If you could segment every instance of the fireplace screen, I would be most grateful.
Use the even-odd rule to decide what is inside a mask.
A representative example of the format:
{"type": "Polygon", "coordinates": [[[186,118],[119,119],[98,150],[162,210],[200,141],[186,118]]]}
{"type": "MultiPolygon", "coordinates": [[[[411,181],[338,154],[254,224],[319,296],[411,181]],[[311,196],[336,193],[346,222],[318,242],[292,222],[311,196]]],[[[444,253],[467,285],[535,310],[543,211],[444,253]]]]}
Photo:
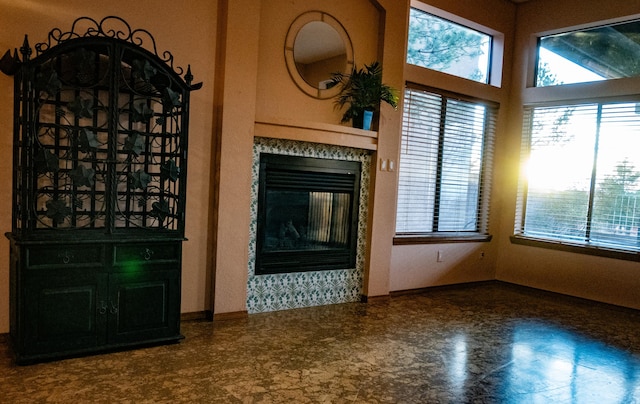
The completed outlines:
{"type": "Polygon", "coordinates": [[[256,263],[256,274],[263,274],[351,268],[355,267],[360,166],[360,162],[267,154],[260,155],[260,171],[256,263]]]}

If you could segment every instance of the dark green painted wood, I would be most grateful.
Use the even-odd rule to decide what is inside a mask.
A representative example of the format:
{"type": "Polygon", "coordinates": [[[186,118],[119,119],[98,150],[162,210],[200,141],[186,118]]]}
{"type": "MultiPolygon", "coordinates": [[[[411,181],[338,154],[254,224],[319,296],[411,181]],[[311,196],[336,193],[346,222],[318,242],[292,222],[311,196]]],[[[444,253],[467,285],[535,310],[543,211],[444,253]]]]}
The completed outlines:
{"type": "Polygon", "coordinates": [[[171,52],[157,53],[155,42],[151,36],[152,47],[144,47],[136,31],[119,17],[107,17],[99,22],[82,16],[72,28],[86,27],[86,32],[51,31],[47,43],[36,44],[33,51],[26,37],[19,55],[13,54],[15,69],[3,72],[14,75],[14,153],[12,231],[6,234],[10,241],[10,337],[17,361],[22,364],[64,357],[180,340],[181,261],[185,211],[189,101],[190,91],[200,88],[201,84],[192,85],[191,70],[174,67],[171,52]],[[117,36],[110,26],[111,22],[118,25],[117,36]]]}

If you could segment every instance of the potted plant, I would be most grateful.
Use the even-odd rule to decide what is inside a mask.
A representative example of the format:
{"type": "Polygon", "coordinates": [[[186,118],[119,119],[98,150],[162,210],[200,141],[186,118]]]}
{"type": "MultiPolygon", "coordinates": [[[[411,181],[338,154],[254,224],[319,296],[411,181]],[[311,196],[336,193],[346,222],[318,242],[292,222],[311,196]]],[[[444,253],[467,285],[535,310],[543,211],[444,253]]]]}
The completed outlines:
{"type": "Polygon", "coordinates": [[[342,84],[341,90],[337,96],[335,103],[336,109],[342,109],[345,105],[349,105],[347,109],[344,113],[341,122],[344,123],[352,120],[353,127],[366,129],[370,129],[371,119],[373,113],[378,111],[382,101],[386,102],[394,108],[397,108],[398,100],[397,90],[387,85],[382,83],[382,66],[376,61],[358,70],[354,67],[350,74],[336,73],[332,74],[332,81],[334,85],[342,84]],[[363,122],[368,120],[368,125],[364,125],[363,122]]]}

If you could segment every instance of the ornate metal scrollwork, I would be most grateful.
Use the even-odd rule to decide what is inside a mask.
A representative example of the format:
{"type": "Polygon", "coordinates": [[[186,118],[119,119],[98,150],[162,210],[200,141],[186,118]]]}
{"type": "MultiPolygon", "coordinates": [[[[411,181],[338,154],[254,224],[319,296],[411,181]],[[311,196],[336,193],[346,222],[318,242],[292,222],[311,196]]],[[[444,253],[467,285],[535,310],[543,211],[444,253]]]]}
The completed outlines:
{"type": "Polygon", "coordinates": [[[169,51],[158,52],[154,37],[145,29],[134,29],[120,17],[108,16],[98,21],[88,17],[80,17],[74,21],[69,32],[56,28],[50,31],[46,41],[35,44],[35,58],[30,58],[33,51],[26,37],[20,50],[22,61],[15,50],[13,56],[8,52],[0,61],[0,69],[7,74],[14,74],[20,83],[16,88],[15,100],[19,103],[14,144],[21,148],[15,156],[28,156],[17,164],[32,163],[34,170],[16,170],[14,174],[15,227],[55,230],[137,228],[183,231],[187,132],[189,92],[201,87],[201,83],[193,85],[190,67],[174,67],[174,57],[169,51]]]}
{"type": "Polygon", "coordinates": [[[160,55],[158,52],[155,40],[151,33],[145,29],[134,29],[122,18],[115,16],[108,16],[98,21],[88,17],[80,17],[74,21],[70,30],[65,32],[58,27],[50,31],[46,42],[37,43],[34,47],[38,56],[54,46],[75,38],[88,37],[107,37],[129,42],[135,45],[146,48],[153,52],[156,56],[169,65],[178,75],[182,75],[185,70],[181,67],[174,67],[174,58],[171,52],[165,51],[160,55]],[[86,29],[82,30],[81,26],[86,26],[86,29]]]}

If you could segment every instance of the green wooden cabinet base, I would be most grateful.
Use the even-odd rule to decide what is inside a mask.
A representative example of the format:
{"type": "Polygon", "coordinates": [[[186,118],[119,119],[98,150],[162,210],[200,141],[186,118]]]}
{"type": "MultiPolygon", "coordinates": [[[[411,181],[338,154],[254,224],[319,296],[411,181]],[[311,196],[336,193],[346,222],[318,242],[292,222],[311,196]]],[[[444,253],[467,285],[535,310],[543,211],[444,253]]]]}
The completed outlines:
{"type": "Polygon", "coordinates": [[[17,363],[24,364],[45,360],[157,343],[176,342],[183,338],[180,332],[180,283],[181,241],[110,242],[106,241],[78,244],[66,243],[56,244],[19,240],[9,235],[11,242],[11,297],[14,309],[11,313],[11,339],[17,363]],[[68,251],[83,252],[73,254],[68,251]]]}

